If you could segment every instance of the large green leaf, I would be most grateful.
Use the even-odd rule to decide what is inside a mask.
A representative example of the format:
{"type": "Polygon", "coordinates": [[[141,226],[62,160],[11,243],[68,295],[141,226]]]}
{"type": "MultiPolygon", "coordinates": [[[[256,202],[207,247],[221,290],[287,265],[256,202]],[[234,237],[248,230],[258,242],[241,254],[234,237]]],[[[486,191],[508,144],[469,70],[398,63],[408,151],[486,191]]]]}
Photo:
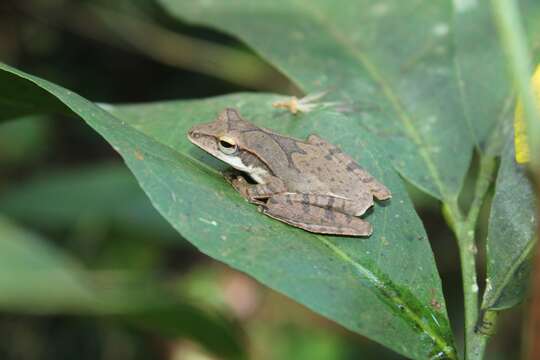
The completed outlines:
{"type": "Polygon", "coordinates": [[[534,245],[536,241],[535,228],[535,196],[533,186],[526,173],[526,168],[516,163],[515,159],[513,141],[509,141],[503,152],[501,165],[497,179],[495,193],[490,215],[487,244],[487,271],[486,290],[484,296],[482,308],[486,310],[498,310],[511,307],[522,301],[527,288],[528,278],[531,268],[530,258],[533,254],[534,245]]]}
{"type": "Polygon", "coordinates": [[[496,34],[496,28],[491,11],[490,2],[482,1],[474,4],[466,1],[454,1],[453,33],[455,46],[455,57],[456,71],[459,81],[460,94],[465,113],[466,124],[472,136],[473,140],[480,149],[485,150],[486,142],[498,123],[507,116],[511,108],[512,92],[511,84],[506,72],[506,60],[496,34]]]}
{"type": "Polygon", "coordinates": [[[363,126],[360,131],[367,130],[377,135],[389,150],[389,156],[400,173],[420,188],[440,199],[451,199],[457,195],[468,167],[473,143],[463,114],[452,52],[452,43],[450,35],[451,1],[422,0],[418,1],[388,0],[382,1],[279,0],[268,2],[244,0],[225,1],[187,0],[159,0],[170,13],[190,22],[211,26],[237,36],[293,80],[304,92],[329,91],[328,97],[341,102],[352,110],[346,115],[363,126]]]}
{"type": "MultiPolygon", "coordinates": [[[[512,84],[508,75],[505,55],[498,38],[495,21],[489,1],[464,1],[454,0],[453,5],[453,33],[455,52],[455,69],[458,80],[461,100],[465,115],[466,126],[471,135],[473,140],[483,154],[487,153],[492,156],[501,152],[505,142],[504,131],[499,126],[513,111],[514,100],[512,84]]],[[[540,14],[540,2],[533,0],[520,0],[523,12],[530,19],[537,19],[540,14]]],[[[530,26],[529,33],[531,42],[538,41],[540,33],[536,28],[530,26]]],[[[533,51],[539,52],[536,47],[533,51]]]]}
{"type": "Polygon", "coordinates": [[[272,111],[270,105],[276,96],[242,94],[203,101],[174,102],[124,108],[109,106],[104,109],[58,86],[1,64],[5,81],[0,86],[0,96],[17,99],[17,94],[10,91],[11,85],[22,87],[39,87],[50,92],[49,101],[64,104],[102,135],[122,156],[157,209],[182,235],[205,253],[253,276],[263,283],[284,293],[314,310],[409,357],[425,358],[439,353],[451,358],[455,356],[438,274],[424,229],[412,206],[399,177],[388,164],[382,145],[362,128],[354,119],[332,111],[318,111],[299,120],[289,115],[272,111]],[[224,106],[234,106],[254,122],[300,137],[312,132],[323,134],[330,141],[340,145],[390,188],[393,194],[392,201],[377,205],[367,219],[374,224],[375,233],[368,239],[314,235],[273,220],[260,214],[228,186],[209,157],[189,144],[185,136],[187,129],[195,123],[211,120],[224,106]]]}

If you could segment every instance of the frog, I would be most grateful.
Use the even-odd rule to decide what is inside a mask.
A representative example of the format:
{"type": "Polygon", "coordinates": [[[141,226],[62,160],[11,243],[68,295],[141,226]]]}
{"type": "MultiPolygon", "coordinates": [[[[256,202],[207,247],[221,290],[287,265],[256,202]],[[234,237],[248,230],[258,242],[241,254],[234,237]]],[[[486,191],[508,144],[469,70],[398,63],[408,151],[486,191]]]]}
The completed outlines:
{"type": "Polygon", "coordinates": [[[338,147],[332,144],[315,134],[309,135],[306,140],[293,138],[256,125],[242,117],[236,108],[225,108],[212,122],[194,125],[187,133],[189,141],[211,155],[231,166],[234,170],[224,172],[225,178],[242,197],[251,203],[258,205],[261,212],[269,217],[310,232],[319,234],[369,237],[373,232],[373,226],[366,220],[361,218],[374,204],[374,200],[385,201],[392,197],[390,190],[338,147]]]}

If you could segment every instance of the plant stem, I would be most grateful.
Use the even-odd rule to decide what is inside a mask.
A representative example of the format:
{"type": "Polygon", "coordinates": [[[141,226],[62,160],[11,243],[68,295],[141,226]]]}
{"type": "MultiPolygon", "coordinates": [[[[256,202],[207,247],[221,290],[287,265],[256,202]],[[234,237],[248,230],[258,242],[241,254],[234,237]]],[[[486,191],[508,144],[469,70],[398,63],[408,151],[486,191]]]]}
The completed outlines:
{"type": "Polygon", "coordinates": [[[473,337],[470,342],[470,349],[469,353],[472,359],[482,359],[484,355],[485,348],[489,339],[495,332],[496,323],[498,312],[496,311],[482,311],[475,330],[473,337]]]}
{"type": "Polygon", "coordinates": [[[483,155],[480,160],[480,167],[478,176],[476,180],[474,197],[466,218],[459,207],[457,198],[445,203],[446,212],[450,224],[456,236],[459,249],[462,274],[462,280],[464,295],[465,325],[465,359],[472,360],[482,359],[489,335],[474,331],[479,317],[479,298],[478,293],[479,289],[477,281],[476,264],[476,258],[477,248],[475,242],[475,231],[478,216],[486,194],[492,182],[492,179],[495,168],[495,158],[491,156],[483,155]]]}
{"type": "Polygon", "coordinates": [[[476,272],[476,260],[475,262],[476,247],[474,241],[474,229],[470,229],[458,205],[457,200],[446,203],[447,213],[457,240],[459,250],[462,274],[462,284],[464,295],[465,334],[465,359],[471,359],[469,355],[471,347],[470,342],[474,335],[474,331],[478,314],[478,288],[476,272]]]}

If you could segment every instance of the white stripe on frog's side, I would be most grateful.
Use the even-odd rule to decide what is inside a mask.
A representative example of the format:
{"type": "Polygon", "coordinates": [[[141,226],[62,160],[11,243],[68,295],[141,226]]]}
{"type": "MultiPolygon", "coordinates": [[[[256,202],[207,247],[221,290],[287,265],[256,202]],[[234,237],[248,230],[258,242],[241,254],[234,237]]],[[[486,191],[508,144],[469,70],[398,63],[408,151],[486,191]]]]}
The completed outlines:
{"type": "Polygon", "coordinates": [[[267,170],[263,168],[259,168],[251,166],[246,166],[242,161],[240,157],[236,156],[227,155],[220,152],[216,154],[216,157],[230,165],[236,169],[244,172],[250,175],[257,183],[262,184],[266,184],[265,178],[267,178],[269,174],[267,170]]]}
{"type": "Polygon", "coordinates": [[[249,175],[258,183],[261,184],[265,184],[266,180],[264,179],[268,178],[269,173],[266,169],[262,168],[256,168],[252,166],[248,168],[251,169],[248,171],[249,175]]]}

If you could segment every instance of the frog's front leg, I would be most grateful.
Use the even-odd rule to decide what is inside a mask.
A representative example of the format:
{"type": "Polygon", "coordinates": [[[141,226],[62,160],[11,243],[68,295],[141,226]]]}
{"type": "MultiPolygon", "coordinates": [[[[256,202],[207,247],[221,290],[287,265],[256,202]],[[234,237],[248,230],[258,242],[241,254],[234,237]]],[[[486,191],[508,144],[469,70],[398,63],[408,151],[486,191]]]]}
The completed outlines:
{"type": "Polygon", "coordinates": [[[265,203],[261,200],[267,199],[273,195],[285,191],[285,186],[279,178],[275,177],[269,177],[267,183],[263,184],[249,184],[244,177],[232,172],[226,172],[224,175],[226,179],[240,194],[243,197],[247,200],[252,203],[261,205],[265,203]]]}
{"type": "Polygon", "coordinates": [[[316,233],[355,236],[369,236],[372,232],[372,226],[366,221],[348,214],[335,210],[335,202],[340,199],[329,196],[313,194],[285,193],[271,195],[266,204],[262,205],[262,212],[271,217],[291,225],[316,233]]]}

